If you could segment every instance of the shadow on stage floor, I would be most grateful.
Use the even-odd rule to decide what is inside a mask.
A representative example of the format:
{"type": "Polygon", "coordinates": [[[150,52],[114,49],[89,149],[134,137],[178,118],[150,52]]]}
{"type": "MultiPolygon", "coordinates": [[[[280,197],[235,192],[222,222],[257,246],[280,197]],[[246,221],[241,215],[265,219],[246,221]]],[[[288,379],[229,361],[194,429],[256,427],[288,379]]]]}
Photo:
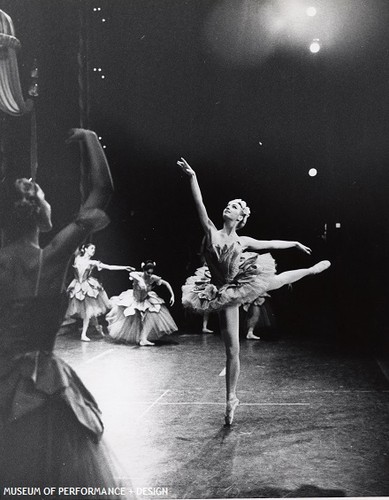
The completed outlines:
{"type": "Polygon", "coordinates": [[[224,399],[224,350],[219,336],[212,334],[181,334],[161,341],[157,347],[118,346],[94,334],[90,343],[79,342],[78,332],[58,336],[56,352],[73,366],[96,397],[103,411],[107,436],[124,468],[123,481],[132,484],[139,498],[254,498],[372,496],[389,496],[389,384],[385,360],[363,352],[346,352],[324,338],[297,337],[286,332],[274,342],[241,340],[242,369],[239,386],[240,405],[231,428],[223,427],[224,399]]]}

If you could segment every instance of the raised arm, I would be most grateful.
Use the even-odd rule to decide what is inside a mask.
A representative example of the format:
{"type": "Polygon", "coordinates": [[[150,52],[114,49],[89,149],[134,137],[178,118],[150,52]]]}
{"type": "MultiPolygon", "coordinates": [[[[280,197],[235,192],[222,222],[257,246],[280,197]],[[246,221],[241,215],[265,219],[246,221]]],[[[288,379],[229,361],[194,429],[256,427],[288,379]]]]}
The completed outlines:
{"type": "Polygon", "coordinates": [[[85,151],[87,158],[90,189],[86,199],[82,206],[78,218],[67,226],[56,235],[47,247],[47,251],[56,259],[69,258],[79,244],[83,242],[90,233],[103,229],[110,221],[101,209],[105,208],[113,191],[113,184],[109,166],[102,147],[95,132],[90,130],[75,128],[70,131],[66,143],[70,143],[77,142],[81,143],[85,151]]]}
{"type": "Polygon", "coordinates": [[[173,306],[175,301],[175,298],[173,290],[170,284],[170,283],[165,280],[161,279],[159,284],[165,286],[168,290],[171,296],[170,299],[170,303],[169,301],[170,306],[173,306]]]}
{"type": "Polygon", "coordinates": [[[46,201],[44,192],[36,182],[35,185],[35,191],[38,203],[39,203],[40,207],[38,215],[39,227],[39,232],[47,232],[51,231],[52,227],[51,216],[51,208],[50,204],[46,201]]]}
{"type": "Polygon", "coordinates": [[[75,128],[70,130],[66,143],[80,142],[85,151],[90,175],[90,190],[88,196],[83,204],[83,208],[99,208],[104,209],[108,203],[113,192],[113,183],[107,160],[103,149],[95,132],[90,130],[75,128]]]}
{"type": "Polygon", "coordinates": [[[248,250],[256,251],[269,250],[279,250],[286,249],[295,248],[307,254],[311,255],[311,249],[308,247],[296,241],[272,240],[258,240],[250,237],[242,236],[240,240],[247,251],[248,250]]]}
{"type": "Polygon", "coordinates": [[[181,168],[184,173],[189,176],[191,189],[197,212],[202,226],[205,233],[207,234],[210,230],[215,228],[211,220],[209,219],[206,208],[204,204],[199,184],[198,183],[196,173],[190,166],[184,158],[182,158],[176,162],[181,168]]]}

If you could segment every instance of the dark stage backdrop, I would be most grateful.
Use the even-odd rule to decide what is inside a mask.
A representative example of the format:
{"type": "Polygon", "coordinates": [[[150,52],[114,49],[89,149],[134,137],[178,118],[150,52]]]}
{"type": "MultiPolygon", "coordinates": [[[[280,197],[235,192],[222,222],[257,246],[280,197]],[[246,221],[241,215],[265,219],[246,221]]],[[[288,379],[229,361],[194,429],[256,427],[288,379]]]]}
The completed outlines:
{"type": "MultiPolygon", "coordinates": [[[[90,84],[90,126],[102,137],[117,189],[109,209],[112,225],[94,238],[98,258],[107,263],[139,265],[142,260],[152,258],[158,262],[157,272],[172,283],[179,300],[181,284],[199,263],[201,233],[186,181],[176,167],[176,160],[183,155],[196,169],[211,218],[219,225],[222,208],[230,198],[244,198],[253,211],[243,233],[262,239],[296,239],[312,247],[314,256],[309,258],[291,250],[276,255],[280,270],[309,265],[325,257],[334,262],[329,274],[297,284],[293,289],[272,293],[277,316],[288,331],[327,335],[347,346],[388,347],[388,322],[386,316],[388,268],[388,212],[389,58],[389,5],[385,0],[319,2],[332,16],[350,14],[349,25],[359,20],[364,29],[347,30],[337,38],[339,45],[314,55],[300,45],[278,44],[268,37],[257,42],[261,50],[246,60],[243,52],[251,44],[242,42],[253,30],[252,20],[259,8],[278,9],[283,2],[267,1],[226,2],[210,0],[113,0],[109,1],[39,0],[0,0],[0,8],[11,14],[22,49],[19,59],[23,83],[26,87],[33,58],[38,58],[40,93],[37,103],[39,142],[39,180],[52,203],[56,230],[63,226],[79,206],[77,149],[64,145],[65,131],[79,122],[77,66],[79,8],[86,10],[88,21],[90,84]],[[310,167],[318,169],[317,177],[308,177],[310,167]]],[[[8,170],[14,176],[28,173],[28,118],[7,118],[6,147],[8,170]]],[[[129,286],[125,273],[105,273],[102,277],[109,294],[116,294],[129,286]]],[[[189,323],[178,302],[172,311],[183,326],[189,323]]]]}

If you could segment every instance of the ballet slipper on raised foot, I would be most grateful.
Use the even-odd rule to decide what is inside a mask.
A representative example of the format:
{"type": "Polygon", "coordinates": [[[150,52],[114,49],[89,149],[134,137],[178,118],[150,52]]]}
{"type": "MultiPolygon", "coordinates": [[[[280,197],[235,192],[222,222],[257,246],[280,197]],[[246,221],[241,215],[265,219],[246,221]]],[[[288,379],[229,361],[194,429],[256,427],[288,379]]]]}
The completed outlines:
{"type": "Polygon", "coordinates": [[[311,274],[318,274],[324,271],[330,267],[331,265],[330,261],[326,260],[322,260],[324,261],[321,261],[315,265],[311,267],[311,274]]]}
{"type": "Polygon", "coordinates": [[[82,335],[80,340],[86,342],[90,342],[90,338],[85,335],[82,335]]]}
{"type": "Polygon", "coordinates": [[[139,342],[139,346],[154,346],[155,344],[147,340],[142,340],[139,342]]]}
{"type": "Polygon", "coordinates": [[[213,333],[213,330],[211,330],[207,328],[203,328],[202,331],[203,334],[208,334],[209,332],[209,334],[213,333]]]}
{"type": "Polygon", "coordinates": [[[239,400],[235,397],[235,398],[227,402],[225,417],[225,425],[230,427],[232,423],[234,418],[234,413],[239,404],[239,400]]]}
{"type": "Polygon", "coordinates": [[[253,340],[260,340],[260,337],[255,335],[251,332],[248,332],[246,336],[246,339],[253,340]]]}

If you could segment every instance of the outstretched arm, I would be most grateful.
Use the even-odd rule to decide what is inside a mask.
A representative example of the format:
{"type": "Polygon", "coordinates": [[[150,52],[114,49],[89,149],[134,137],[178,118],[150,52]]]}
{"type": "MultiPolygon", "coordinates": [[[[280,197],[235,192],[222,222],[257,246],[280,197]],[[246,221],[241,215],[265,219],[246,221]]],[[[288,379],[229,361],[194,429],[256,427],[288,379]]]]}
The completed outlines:
{"type": "Polygon", "coordinates": [[[175,301],[175,298],[173,290],[170,284],[170,283],[165,280],[161,279],[159,284],[165,286],[168,290],[171,296],[169,304],[171,305],[169,306],[173,306],[175,301]]]}
{"type": "Polygon", "coordinates": [[[211,229],[215,228],[211,220],[209,219],[206,208],[204,204],[199,184],[198,183],[196,173],[190,166],[184,158],[182,158],[176,162],[181,168],[184,173],[189,176],[191,189],[197,212],[202,226],[205,233],[207,234],[211,229]]]}
{"type": "Polygon", "coordinates": [[[311,249],[308,247],[296,241],[272,240],[258,240],[253,238],[242,236],[240,239],[244,247],[248,250],[256,251],[269,250],[277,250],[295,248],[307,254],[311,255],[311,249]]]}
{"type": "Polygon", "coordinates": [[[99,262],[97,265],[99,269],[104,269],[112,271],[116,271],[116,270],[120,271],[121,270],[125,270],[130,272],[135,270],[135,268],[130,266],[120,265],[110,265],[99,262]]]}

